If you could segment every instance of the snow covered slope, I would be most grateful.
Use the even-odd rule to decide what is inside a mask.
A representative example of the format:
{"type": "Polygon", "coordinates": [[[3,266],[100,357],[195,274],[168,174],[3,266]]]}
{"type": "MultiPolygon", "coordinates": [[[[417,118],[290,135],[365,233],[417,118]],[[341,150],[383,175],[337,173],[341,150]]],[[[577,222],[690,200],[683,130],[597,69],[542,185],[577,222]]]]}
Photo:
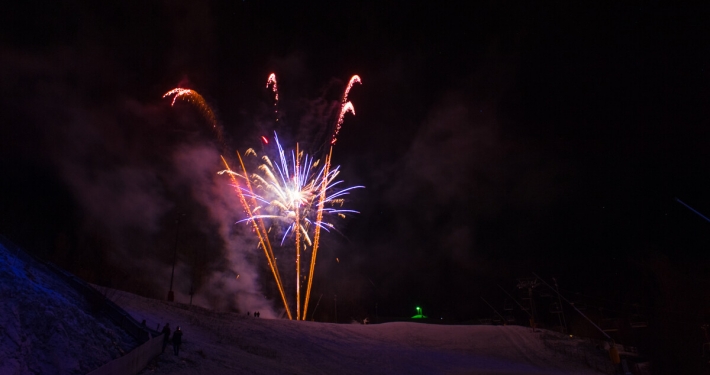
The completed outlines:
{"type": "Polygon", "coordinates": [[[399,322],[375,325],[347,325],[252,318],[232,313],[219,313],[197,307],[148,299],[122,292],[116,292],[113,301],[128,311],[139,321],[145,319],[152,329],[169,322],[173,330],[178,324],[184,332],[182,352],[176,357],[168,349],[142,373],[177,374],[459,374],[599,374],[580,363],[556,354],[544,346],[539,333],[534,333],[528,328],[513,326],[449,326],[399,322]]]}
{"type": "Polygon", "coordinates": [[[85,374],[139,345],[132,337],[116,326],[64,280],[43,264],[16,250],[10,251],[0,243],[0,375],[47,374],[85,374]]]}

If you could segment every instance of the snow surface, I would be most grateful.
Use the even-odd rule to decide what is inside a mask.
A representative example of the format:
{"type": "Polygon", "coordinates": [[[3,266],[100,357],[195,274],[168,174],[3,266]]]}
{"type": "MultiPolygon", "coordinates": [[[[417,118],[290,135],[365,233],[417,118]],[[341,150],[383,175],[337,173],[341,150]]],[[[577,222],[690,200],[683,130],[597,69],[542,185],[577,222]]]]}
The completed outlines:
{"type": "Polygon", "coordinates": [[[86,374],[137,346],[138,342],[117,326],[62,278],[45,265],[22,253],[8,249],[0,243],[0,374],[86,374]]]}
{"type": "MultiPolygon", "coordinates": [[[[139,321],[145,319],[149,328],[161,328],[167,322],[174,328],[179,325],[184,332],[180,356],[173,356],[171,348],[150,363],[141,374],[421,374],[486,375],[521,374],[598,374],[576,359],[557,353],[574,351],[578,354],[585,343],[549,332],[532,332],[529,328],[514,326],[492,326],[436,325],[404,322],[373,325],[353,324],[349,325],[256,318],[234,313],[221,313],[198,307],[144,298],[129,293],[109,290],[106,294],[139,321]],[[560,346],[574,350],[559,350],[560,346]]],[[[138,343],[106,317],[61,277],[42,263],[0,245],[0,374],[84,374],[133,349],[138,343]]],[[[583,350],[585,358],[601,355],[583,350]]]]}
{"type": "MultiPolygon", "coordinates": [[[[179,325],[184,333],[180,356],[174,356],[170,347],[141,373],[176,374],[413,374],[495,375],[512,374],[599,374],[578,361],[556,353],[544,345],[542,335],[550,337],[551,333],[533,332],[528,328],[516,326],[484,326],[438,325],[402,322],[372,325],[350,324],[337,324],[256,318],[234,313],[220,313],[198,307],[149,299],[123,292],[115,292],[113,300],[139,321],[145,319],[152,329],[169,322],[172,329],[179,325]]],[[[567,339],[567,345],[579,345],[581,340],[567,339]]]]}

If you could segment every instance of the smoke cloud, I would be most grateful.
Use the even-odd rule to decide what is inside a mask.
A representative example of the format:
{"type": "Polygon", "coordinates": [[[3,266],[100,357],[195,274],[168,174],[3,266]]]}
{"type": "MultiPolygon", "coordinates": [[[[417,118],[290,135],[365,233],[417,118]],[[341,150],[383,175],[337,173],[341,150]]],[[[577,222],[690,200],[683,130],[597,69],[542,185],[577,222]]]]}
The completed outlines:
{"type": "MultiPolygon", "coordinates": [[[[194,293],[193,303],[224,310],[261,311],[264,317],[279,316],[260,278],[255,242],[245,226],[235,226],[241,211],[228,178],[216,174],[222,167],[214,137],[197,112],[185,105],[172,107],[158,95],[144,102],[119,93],[96,98],[85,84],[73,85],[69,77],[77,73],[76,67],[63,61],[81,61],[82,57],[71,50],[37,56],[9,51],[2,56],[4,89],[18,89],[19,94],[4,103],[4,109],[12,108],[18,120],[17,130],[5,128],[3,133],[20,145],[5,150],[9,155],[16,148],[37,166],[36,173],[61,181],[72,193],[79,219],[70,246],[80,259],[99,252],[104,262],[81,262],[82,270],[72,269],[90,280],[163,299],[168,290],[174,250],[177,254],[173,288],[178,301],[188,303],[190,291],[194,293]],[[27,135],[20,131],[23,126],[33,129],[27,135]]],[[[64,263],[70,269],[80,264],[64,263]]]]}

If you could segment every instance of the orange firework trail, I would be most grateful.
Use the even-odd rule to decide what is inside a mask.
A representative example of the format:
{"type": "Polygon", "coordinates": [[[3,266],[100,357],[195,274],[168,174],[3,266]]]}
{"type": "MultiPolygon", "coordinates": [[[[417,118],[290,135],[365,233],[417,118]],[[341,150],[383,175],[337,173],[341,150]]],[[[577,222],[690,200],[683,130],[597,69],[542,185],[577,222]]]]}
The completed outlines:
{"type": "MultiPolygon", "coordinates": [[[[296,315],[298,320],[300,316],[300,283],[301,285],[300,276],[300,239],[301,231],[297,229],[295,232],[296,256],[296,315]]],[[[299,153],[298,144],[296,146],[296,155],[295,176],[300,176],[300,157],[298,157],[299,153]]],[[[301,215],[300,204],[297,203],[295,213],[295,221],[297,225],[301,222],[300,217],[301,215]]]]}
{"type": "MultiPolygon", "coordinates": [[[[302,319],[306,321],[306,314],[308,306],[312,284],[320,237],[320,226],[316,226],[315,230],[313,246],[307,289],[304,304],[304,311],[302,319]]],[[[316,222],[322,222],[324,205],[325,202],[327,185],[326,184],[322,184],[319,196],[319,199],[317,207],[317,215],[316,222]]],[[[331,145],[330,151],[325,160],[324,173],[327,177],[329,173],[330,161],[331,160],[333,147],[331,145]]]]}
{"type": "MultiPolygon", "coordinates": [[[[335,131],[332,138],[331,145],[328,156],[326,158],[324,167],[325,177],[329,174],[330,165],[334,146],[337,140],[337,135],[341,128],[346,113],[350,112],[355,115],[354,107],[351,102],[347,101],[349,93],[354,83],[362,84],[361,78],[357,75],[353,75],[350,80],[345,90],[341,103],[341,109],[335,131]]],[[[316,262],[317,253],[319,244],[321,226],[316,226],[315,230],[312,255],[307,288],[304,304],[304,311],[302,319],[306,320],[306,314],[308,306],[316,262]]],[[[320,192],[317,211],[317,222],[321,222],[323,213],[324,206],[326,199],[326,193],[327,185],[323,184],[320,192]]]]}
{"type": "Polygon", "coordinates": [[[216,118],[212,110],[201,95],[194,90],[181,88],[176,88],[169,91],[163,95],[163,98],[174,95],[170,106],[175,106],[177,99],[182,98],[196,106],[214,129],[218,129],[216,118]]]}
{"type": "MultiPolygon", "coordinates": [[[[263,219],[259,218],[258,221],[258,228],[262,232],[257,232],[258,236],[263,239],[262,244],[266,244],[265,254],[270,258],[273,265],[274,266],[272,270],[285,306],[288,317],[292,320],[292,316],[286,299],[284,290],[280,275],[276,263],[276,259],[270,242],[268,237],[268,233],[263,222],[263,219]]],[[[258,207],[253,189],[251,183],[247,177],[246,180],[246,185],[251,195],[253,207],[258,207]]],[[[241,156],[237,151],[237,155],[239,159],[240,165],[245,176],[247,174],[245,166],[241,156]]],[[[251,217],[253,212],[250,210],[246,213],[251,217]]],[[[235,175],[229,174],[233,177],[235,175]]],[[[248,211],[248,204],[247,209],[248,211]]]]}
{"type": "Polygon", "coordinates": [[[227,149],[224,140],[222,128],[217,121],[214,112],[201,95],[194,90],[182,88],[174,88],[163,95],[164,98],[174,95],[170,106],[175,106],[176,101],[180,98],[192,104],[199,109],[204,118],[206,119],[216,133],[218,140],[223,148],[223,152],[227,149]]]}

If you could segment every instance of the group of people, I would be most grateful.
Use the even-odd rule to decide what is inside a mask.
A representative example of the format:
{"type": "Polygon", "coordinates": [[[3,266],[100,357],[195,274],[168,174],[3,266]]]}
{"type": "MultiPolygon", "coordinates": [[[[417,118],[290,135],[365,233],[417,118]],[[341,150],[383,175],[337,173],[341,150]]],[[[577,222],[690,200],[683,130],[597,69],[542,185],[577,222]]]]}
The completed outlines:
{"type": "MultiPolygon", "coordinates": [[[[167,322],[162,330],[163,335],[163,343],[162,352],[163,354],[169,342],[172,342],[174,353],[174,355],[178,355],[180,347],[182,341],[182,337],[183,333],[179,325],[176,329],[172,334],[172,338],[170,337],[171,333],[170,324],[167,322]]],[[[252,314],[256,318],[260,318],[260,312],[257,311],[252,314]]],[[[143,320],[142,325],[145,326],[145,320],[143,320]]],[[[250,316],[250,312],[247,312],[247,315],[250,316]]]]}
{"type": "Polygon", "coordinates": [[[166,347],[170,341],[172,341],[174,351],[174,355],[179,355],[179,349],[181,344],[183,332],[181,330],[179,325],[173,333],[171,340],[170,338],[171,331],[169,323],[166,323],[162,331],[163,335],[164,333],[162,352],[164,353],[166,347]]]}

